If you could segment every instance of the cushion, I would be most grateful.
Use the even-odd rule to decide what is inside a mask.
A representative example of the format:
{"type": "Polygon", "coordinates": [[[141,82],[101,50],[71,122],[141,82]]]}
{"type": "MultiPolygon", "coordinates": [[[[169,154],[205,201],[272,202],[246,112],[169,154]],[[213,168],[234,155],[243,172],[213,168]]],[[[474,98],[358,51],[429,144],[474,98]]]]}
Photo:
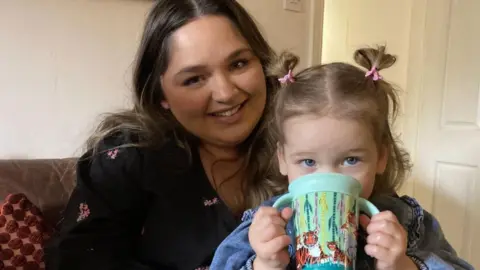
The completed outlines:
{"type": "Polygon", "coordinates": [[[23,193],[8,195],[2,205],[0,205],[0,270],[15,270],[19,269],[26,270],[36,270],[45,269],[45,265],[43,259],[43,245],[45,241],[49,239],[52,233],[52,229],[47,226],[39,209],[30,202],[23,193]]]}

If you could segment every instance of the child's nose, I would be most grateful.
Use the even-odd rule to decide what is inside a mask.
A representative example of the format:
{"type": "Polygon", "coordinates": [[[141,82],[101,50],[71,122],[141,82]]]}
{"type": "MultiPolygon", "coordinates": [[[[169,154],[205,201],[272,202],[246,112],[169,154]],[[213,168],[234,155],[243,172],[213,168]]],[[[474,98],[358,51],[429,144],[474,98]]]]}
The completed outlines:
{"type": "Polygon", "coordinates": [[[340,171],[338,167],[329,165],[325,165],[323,166],[319,166],[317,170],[315,171],[318,173],[340,173],[340,171]]]}

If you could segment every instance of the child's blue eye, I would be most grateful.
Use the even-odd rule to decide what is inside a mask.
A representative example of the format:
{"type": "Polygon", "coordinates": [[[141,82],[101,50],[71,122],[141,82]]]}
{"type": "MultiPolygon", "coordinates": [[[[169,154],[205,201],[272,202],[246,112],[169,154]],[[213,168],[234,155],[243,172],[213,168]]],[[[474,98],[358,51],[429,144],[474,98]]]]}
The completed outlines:
{"type": "Polygon", "coordinates": [[[344,161],[344,166],[351,166],[355,165],[359,162],[359,158],[355,157],[347,157],[344,161]]]}
{"type": "Polygon", "coordinates": [[[316,165],[316,161],[312,159],[305,159],[301,161],[302,164],[307,167],[314,167],[316,165]]]}

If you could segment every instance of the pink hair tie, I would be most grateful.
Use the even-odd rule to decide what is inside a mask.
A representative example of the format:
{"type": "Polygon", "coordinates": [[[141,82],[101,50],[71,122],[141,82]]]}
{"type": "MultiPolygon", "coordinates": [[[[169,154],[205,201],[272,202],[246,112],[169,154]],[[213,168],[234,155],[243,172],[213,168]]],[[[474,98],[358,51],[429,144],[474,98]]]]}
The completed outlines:
{"type": "Polygon", "coordinates": [[[372,67],[365,75],[365,77],[373,76],[373,80],[375,81],[383,79],[383,78],[379,73],[376,67],[377,66],[372,66],[372,67]]]}
{"type": "Polygon", "coordinates": [[[295,80],[293,76],[292,70],[289,70],[287,74],[282,78],[277,79],[283,84],[285,84],[289,82],[291,83],[295,82],[295,80]]]}

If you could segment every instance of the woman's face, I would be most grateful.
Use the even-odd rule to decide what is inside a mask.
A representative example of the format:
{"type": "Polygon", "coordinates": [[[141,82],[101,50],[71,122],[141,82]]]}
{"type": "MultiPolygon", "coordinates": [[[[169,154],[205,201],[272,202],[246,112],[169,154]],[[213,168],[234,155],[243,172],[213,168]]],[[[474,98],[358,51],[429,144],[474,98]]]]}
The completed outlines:
{"type": "Polygon", "coordinates": [[[236,146],[247,138],[255,127],[263,113],[266,101],[266,85],[265,76],[260,61],[254,54],[248,43],[227,18],[218,16],[204,16],[189,23],[177,30],[172,36],[170,46],[169,65],[161,80],[165,98],[161,103],[165,109],[169,109],[179,122],[190,132],[198,137],[205,143],[223,147],[231,147],[236,146]]]}

